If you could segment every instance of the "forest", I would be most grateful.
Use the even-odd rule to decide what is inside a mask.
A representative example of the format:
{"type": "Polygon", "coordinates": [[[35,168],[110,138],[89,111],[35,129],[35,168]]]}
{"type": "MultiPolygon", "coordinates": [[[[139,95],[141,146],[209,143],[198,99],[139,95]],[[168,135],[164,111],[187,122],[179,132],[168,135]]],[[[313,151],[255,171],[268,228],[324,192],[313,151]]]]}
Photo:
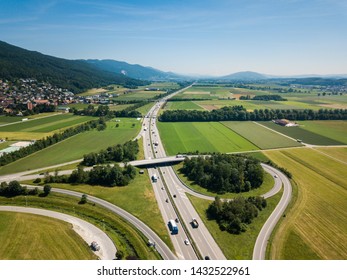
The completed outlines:
{"type": "Polygon", "coordinates": [[[261,186],[264,178],[264,172],[258,160],[237,155],[218,154],[214,154],[207,157],[200,156],[198,157],[186,158],[183,163],[183,167],[179,170],[189,178],[187,179],[194,181],[195,183],[208,190],[220,194],[228,192],[235,193],[246,192],[261,186]]]}
{"type": "Polygon", "coordinates": [[[253,219],[257,217],[260,211],[267,206],[266,200],[262,197],[251,197],[245,198],[241,196],[229,201],[223,201],[217,196],[214,201],[209,207],[206,211],[209,219],[212,219],[216,220],[219,226],[222,231],[226,231],[233,234],[239,234],[247,230],[247,225],[251,223],[253,219]]]}

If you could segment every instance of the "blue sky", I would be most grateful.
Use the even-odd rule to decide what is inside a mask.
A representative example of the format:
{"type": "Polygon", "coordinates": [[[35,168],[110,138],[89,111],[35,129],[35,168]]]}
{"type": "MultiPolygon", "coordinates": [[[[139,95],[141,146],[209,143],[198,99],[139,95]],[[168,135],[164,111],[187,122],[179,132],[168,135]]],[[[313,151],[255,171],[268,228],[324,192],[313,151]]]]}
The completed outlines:
{"type": "Polygon", "coordinates": [[[175,0],[171,1],[147,0],[130,0],[126,1],[96,0],[0,0],[0,40],[28,49],[67,59],[112,59],[149,66],[162,70],[186,74],[189,73],[215,75],[223,75],[246,70],[276,75],[309,74],[347,74],[347,0],[175,0]]]}

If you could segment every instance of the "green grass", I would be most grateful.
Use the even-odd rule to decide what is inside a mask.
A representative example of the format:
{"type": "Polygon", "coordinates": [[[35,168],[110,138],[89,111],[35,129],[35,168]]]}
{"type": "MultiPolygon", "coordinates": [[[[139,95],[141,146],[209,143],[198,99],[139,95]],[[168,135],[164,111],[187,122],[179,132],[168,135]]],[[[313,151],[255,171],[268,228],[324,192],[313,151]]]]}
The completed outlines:
{"type": "Polygon", "coordinates": [[[227,259],[232,260],[248,260],[252,259],[254,245],[257,237],[263,225],[274,209],[279,201],[282,194],[281,192],[272,197],[267,200],[267,207],[261,211],[259,213],[258,217],[253,220],[252,224],[248,225],[247,231],[238,235],[234,235],[229,233],[225,231],[221,231],[216,221],[214,220],[209,220],[206,215],[206,211],[208,207],[211,202],[189,195],[188,196],[194,207],[198,213],[200,217],[215,240],[223,252],[227,259]]]}
{"type": "Polygon", "coordinates": [[[11,123],[14,122],[20,121],[25,117],[21,117],[13,116],[15,117],[5,116],[0,116],[0,125],[5,124],[11,123]]]}
{"type": "Polygon", "coordinates": [[[138,109],[135,110],[139,112],[142,114],[142,116],[146,115],[148,111],[149,111],[152,106],[153,108],[154,102],[151,102],[143,106],[138,108],[138,109]]]}
{"type": "MultiPolygon", "coordinates": [[[[173,248],[172,244],[167,232],[165,224],[160,213],[149,177],[146,169],[144,174],[137,174],[134,180],[132,180],[128,186],[122,187],[109,187],[85,185],[57,184],[49,184],[53,187],[72,190],[101,198],[108,201],[113,204],[118,206],[132,214],[141,220],[155,231],[160,237],[169,247],[173,248]]],[[[33,182],[27,182],[31,184],[33,182]]]]}
{"type": "Polygon", "coordinates": [[[342,143],[347,144],[347,121],[332,121],[327,120],[323,121],[300,121],[298,122],[301,126],[302,129],[324,136],[342,143]]]}
{"type": "Polygon", "coordinates": [[[21,213],[5,212],[0,212],[0,259],[6,260],[85,260],[98,258],[92,252],[87,243],[72,229],[72,225],[63,221],[49,217],[21,213]]]}
{"type": "Polygon", "coordinates": [[[206,189],[196,184],[192,181],[190,181],[183,173],[179,172],[183,165],[183,163],[182,163],[175,165],[174,168],[177,174],[186,185],[193,190],[199,193],[209,196],[214,197],[217,195],[221,197],[222,198],[234,198],[238,196],[243,196],[247,197],[252,196],[258,196],[264,194],[270,190],[271,190],[274,184],[274,180],[271,175],[265,172],[264,180],[262,185],[258,188],[244,193],[239,194],[237,193],[227,193],[222,195],[209,191],[206,189]]]}
{"type": "Polygon", "coordinates": [[[121,121],[118,128],[115,127],[115,122],[111,121],[107,123],[107,129],[103,131],[97,131],[95,130],[81,133],[56,144],[0,168],[0,175],[35,169],[71,161],[83,158],[83,155],[92,152],[97,152],[110,146],[124,143],[127,141],[131,140],[136,136],[140,129],[140,122],[135,119],[121,119],[121,121]],[[131,124],[135,124],[134,128],[131,124]]]}
{"type": "Polygon", "coordinates": [[[312,132],[300,127],[284,127],[276,124],[270,121],[268,122],[258,122],[261,124],[272,129],[281,133],[289,136],[295,139],[300,139],[305,143],[317,145],[340,145],[344,144],[344,143],[337,141],[329,137],[328,137],[312,132]]]}
{"type": "Polygon", "coordinates": [[[52,116],[41,118],[5,126],[0,127],[0,132],[52,132],[52,131],[72,126],[94,119],[93,117],[83,116],[75,116],[71,114],[60,114],[52,116]]]}
{"type": "Polygon", "coordinates": [[[199,106],[195,103],[191,101],[177,101],[173,102],[173,101],[170,102],[171,101],[167,102],[166,107],[165,105],[165,110],[203,110],[203,108],[199,106]]]}
{"type": "Polygon", "coordinates": [[[296,141],[292,140],[277,133],[273,131],[267,129],[253,122],[244,122],[230,121],[228,122],[222,122],[222,124],[239,134],[251,142],[255,145],[262,149],[268,149],[289,147],[298,146],[302,145],[296,141]]]}
{"type": "Polygon", "coordinates": [[[211,122],[201,123],[197,122],[189,123],[165,123],[159,122],[158,125],[163,144],[168,154],[173,155],[179,153],[193,152],[197,151],[202,152],[224,152],[222,153],[245,151],[259,149],[248,141],[234,132],[217,122],[211,122]]]}
{"type": "Polygon", "coordinates": [[[147,238],[141,234],[138,230],[120,217],[112,212],[100,206],[91,203],[83,204],[77,203],[81,199],[65,195],[55,193],[51,193],[48,197],[31,196],[27,196],[27,198],[20,196],[12,198],[8,198],[0,197],[0,204],[5,205],[10,205],[25,206],[26,202],[29,207],[41,208],[64,213],[78,217],[93,224],[106,232],[116,246],[117,250],[120,250],[124,252],[126,256],[132,256],[136,255],[139,259],[160,259],[159,255],[147,246],[147,238]]]}
{"type": "MultiPolygon", "coordinates": [[[[265,155],[277,164],[287,169],[293,174],[293,178],[298,188],[298,196],[296,202],[291,210],[286,214],[286,223],[281,223],[277,230],[272,242],[272,249],[270,253],[270,259],[306,259],[315,258],[332,260],[339,259],[347,259],[347,222],[347,187],[346,164],[332,158],[324,155],[312,149],[307,148],[305,149],[295,149],[283,151],[265,151],[265,155]],[[304,249],[297,251],[297,239],[301,240],[299,245],[304,249]]],[[[345,153],[345,158],[347,155],[346,149],[342,149],[341,153],[345,153]]],[[[329,149],[325,149],[324,152],[329,154],[329,149]]],[[[334,158],[334,153],[330,155],[334,158]]]]}

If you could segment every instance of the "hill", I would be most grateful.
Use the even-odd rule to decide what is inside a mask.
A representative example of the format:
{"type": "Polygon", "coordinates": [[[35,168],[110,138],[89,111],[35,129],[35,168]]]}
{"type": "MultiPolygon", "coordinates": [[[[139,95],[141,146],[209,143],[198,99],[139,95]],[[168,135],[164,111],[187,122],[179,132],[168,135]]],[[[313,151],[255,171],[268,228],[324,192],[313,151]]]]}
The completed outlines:
{"type": "Polygon", "coordinates": [[[92,59],[88,60],[84,60],[91,65],[95,66],[102,70],[107,71],[118,74],[121,74],[125,76],[137,79],[155,81],[169,80],[172,79],[176,80],[187,79],[187,78],[181,75],[175,74],[171,72],[165,72],[151,67],[147,67],[137,64],[131,64],[124,62],[113,60],[99,60],[92,59]]]}
{"type": "Polygon", "coordinates": [[[242,71],[244,72],[238,72],[225,76],[219,78],[219,79],[224,80],[231,80],[248,81],[263,80],[268,78],[267,76],[256,72],[246,71],[242,71]]]}
{"type": "Polygon", "coordinates": [[[145,82],[133,79],[120,74],[111,73],[84,61],[78,60],[68,60],[42,54],[35,51],[31,51],[0,41],[0,78],[6,79],[23,78],[34,78],[40,81],[44,81],[60,87],[69,89],[76,94],[89,88],[99,87],[114,83],[130,87],[147,84],[145,82]]]}

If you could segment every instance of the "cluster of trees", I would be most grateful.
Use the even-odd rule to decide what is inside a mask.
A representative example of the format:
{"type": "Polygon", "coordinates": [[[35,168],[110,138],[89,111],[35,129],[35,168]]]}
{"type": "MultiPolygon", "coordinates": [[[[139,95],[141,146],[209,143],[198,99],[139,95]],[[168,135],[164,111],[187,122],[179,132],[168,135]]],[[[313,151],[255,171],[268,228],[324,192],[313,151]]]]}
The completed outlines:
{"type": "Polygon", "coordinates": [[[94,129],[102,130],[106,128],[106,124],[104,119],[101,118],[97,120],[92,120],[82,124],[65,130],[61,133],[56,133],[51,136],[35,141],[32,145],[22,148],[20,150],[9,153],[4,154],[0,159],[0,166],[6,165],[19,159],[27,156],[31,154],[61,141],[80,133],[94,129]]]}
{"type": "Polygon", "coordinates": [[[85,171],[81,165],[69,175],[64,175],[60,176],[56,175],[49,175],[45,177],[45,183],[60,183],[83,184],[98,185],[114,187],[112,186],[124,186],[128,185],[131,180],[135,178],[136,174],[136,168],[130,165],[126,165],[123,169],[118,165],[111,166],[107,165],[108,166],[97,166],[93,167],[90,171],[85,171]]]}
{"type": "MultiPolygon", "coordinates": [[[[25,187],[21,185],[18,181],[12,181],[8,183],[6,182],[1,182],[0,187],[0,196],[11,197],[22,195],[35,195],[39,194],[39,192],[38,188],[31,189],[29,190],[25,187]]],[[[49,185],[45,185],[43,189],[43,193],[42,194],[43,196],[47,196],[49,194],[51,190],[51,186],[49,185]]]]}
{"type": "Polygon", "coordinates": [[[227,201],[223,202],[219,197],[216,197],[214,202],[211,204],[207,210],[207,214],[210,219],[215,219],[219,225],[220,229],[228,232],[234,234],[239,234],[246,231],[247,225],[251,223],[253,219],[257,217],[259,212],[268,205],[266,201],[263,197],[253,197],[245,198],[240,196],[234,199],[227,201]]]}
{"type": "Polygon", "coordinates": [[[264,176],[264,172],[258,160],[235,155],[215,154],[204,158],[202,156],[190,158],[192,159],[186,158],[180,171],[193,181],[202,187],[216,193],[237,192],[235,193],[244,192],[260,187],[263,181],[264,176]]]}
{"type": "Polygon", "coordinates": [[[111,161],[120,162],[126,162],[131,161],[136,159],[139,149],[138,140],[134,141],[129,141],[123,144],[124,145],[119,144],[109,147],[105,150],[103,150],[98,153],[94,153],[94,152],[84,155],[84,158],[81,164],[87,166],[92,166],[98,164],[104,164],[111,161]]]}
{"type": "Polygon", "coordinates": [[[102,116],[108,119],[111,119],[117,117],[124,117],[135,118],[142,117],[141,113],[137,111],[136,110],[136,109],[150,103],[147,101],[143,102],[139,102],[120,111],[111,111],[107,105],[99,105],[97,109],[95,109],[93,105],[89,105],[85,108],[80,110],[73,108],[72,113],[76,115],[80,115],[93,116],[99,117],[102,116]]]}
{"type": "Polygon", "coordinates": [[[286,101],[288,100],[279,95],[262,95],[254,96],[252,99],[250,95],[246,95],[248,96],[240,96],[240,100],[252,100],[269,101],[286,101]]]}
{"type": "Polygon", "coordinates": [[[304,120],[347,120],[347,109],[320,109],[317,111],[306,109],[302,110],[290,109],[256,109],[252,112],[248,112],[243,106],[231,106],[209,111],[187,110],[166,110],[159,116],[159,120],[165,122],[187,122],[196,121],[200,122],[217,121],[267,121],[275,119],[304,120]]]}

